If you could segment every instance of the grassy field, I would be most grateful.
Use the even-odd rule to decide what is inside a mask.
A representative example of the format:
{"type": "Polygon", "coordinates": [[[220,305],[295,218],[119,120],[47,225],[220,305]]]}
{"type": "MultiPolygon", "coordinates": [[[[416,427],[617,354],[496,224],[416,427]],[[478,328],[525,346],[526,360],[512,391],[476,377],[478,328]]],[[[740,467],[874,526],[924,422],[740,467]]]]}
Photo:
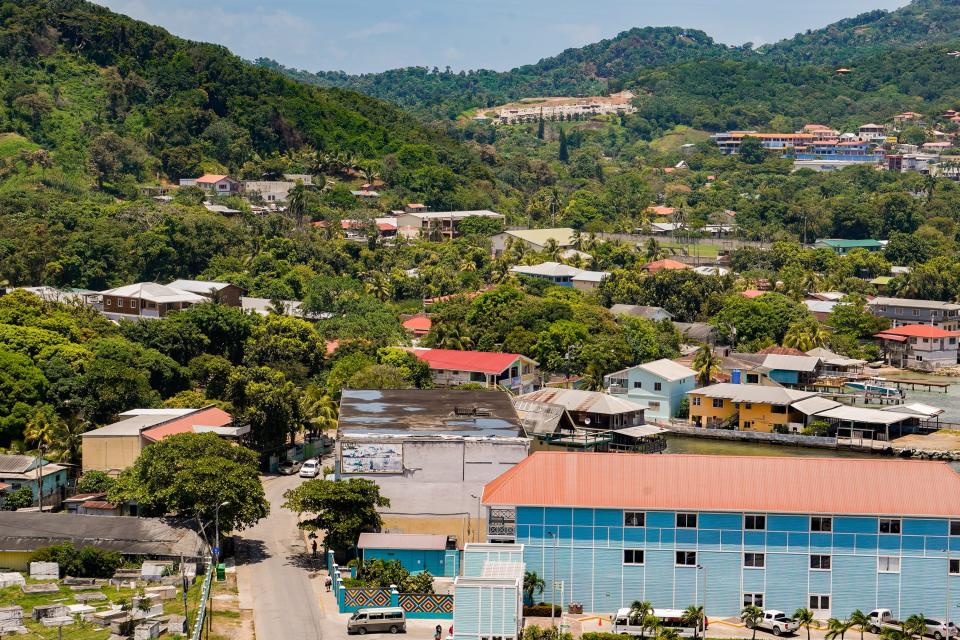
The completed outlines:
{"type": "Polygon", "coordinates": [[[713,244],[681,244],[680,242],[667,240],[658,240],[659,245],[664,248],[675,248],[679,254],[685,249],[688,255],[698,255],[704,257],[716,258],[723,248],[721,245],[713,244]]]}
{"type": "Polygon", "coordinates": [[[651,148],[661,153],[673,153],[679,151],[682,145],[687,144],[696,144],[708,140],[710,134],[704,131],[680,125],[650,143],[651,148]]]}

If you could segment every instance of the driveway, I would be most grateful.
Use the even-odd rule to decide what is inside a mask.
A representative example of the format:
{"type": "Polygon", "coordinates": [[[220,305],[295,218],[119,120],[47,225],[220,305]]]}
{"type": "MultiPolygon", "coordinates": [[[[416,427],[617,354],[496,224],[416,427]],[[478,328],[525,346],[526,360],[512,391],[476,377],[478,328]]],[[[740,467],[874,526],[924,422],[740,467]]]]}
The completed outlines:
{"type": "Polygon", "coordinates": [[[256,636],[263,639],[316,640],[322,637],[322,614],[314,583],[320,578],[315,576],[311,581],[311,559],[305,547],[304,540],[296,525],[296,514],[282,508],[283,492],[300,484],[303,480],[296,476],[266,477],[263,482],[266,496],[271,506],[271,514],[252,528],[242,532],[241,538],[248,558],[244,566],[237,568],[245,573],[244,580],[249,586],[256,636]]]}

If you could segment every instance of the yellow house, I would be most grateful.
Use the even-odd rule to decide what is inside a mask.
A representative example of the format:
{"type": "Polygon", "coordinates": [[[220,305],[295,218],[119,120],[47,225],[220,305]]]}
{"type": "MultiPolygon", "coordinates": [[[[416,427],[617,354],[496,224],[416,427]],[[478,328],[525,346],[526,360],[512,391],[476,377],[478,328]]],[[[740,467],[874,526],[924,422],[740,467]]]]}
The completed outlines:
{"type": "Polygon", "coordinates": [[[817,397],[816,393],[763,385],[722,383],[688,391],[690,419],[695,426],[706,428],[726,428],[733,427],[739,430],[767,432],[780,431],[799,431],[804,425],[808,414],[795,406],[805,400],[817,397]]]}

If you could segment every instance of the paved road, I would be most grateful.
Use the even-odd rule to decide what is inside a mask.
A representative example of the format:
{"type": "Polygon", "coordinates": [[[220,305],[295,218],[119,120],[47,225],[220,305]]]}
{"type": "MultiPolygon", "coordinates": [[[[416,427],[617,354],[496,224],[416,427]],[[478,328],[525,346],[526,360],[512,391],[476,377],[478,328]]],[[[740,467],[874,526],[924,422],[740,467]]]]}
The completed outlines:
{"type": "Polygon", "coordinates": [[[321,627],[322,612],[309,576],[310,572],[302,536],[296,526],[297,515],[282,508],[283,493],[301,482],[297,476],[285,477],[268,477],[264,482],[266,495],[271,505],[271,512],[268,518],[241,534],[249,553],[249,578],[253,601],[255,630],[257,639],[316,640],[322,637],[321,627]]]}

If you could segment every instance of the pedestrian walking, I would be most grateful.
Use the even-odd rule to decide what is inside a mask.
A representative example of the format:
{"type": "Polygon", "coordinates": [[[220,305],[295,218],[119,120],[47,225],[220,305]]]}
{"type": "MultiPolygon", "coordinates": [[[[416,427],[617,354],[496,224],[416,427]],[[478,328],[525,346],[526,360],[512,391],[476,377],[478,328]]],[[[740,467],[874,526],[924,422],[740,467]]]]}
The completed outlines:
{"type": "Polygon", "coordinates": [[[318,547],[316,539],[312,540],[312,555],[313,559],[317,559],[317,549],[318,547]]]}
{"type": "Polygon", "coordinates": [[[328,575],[327,577],[326,575],[324,582],[327,593],[331,591],[332,583],[332,577],[328,575]]]}
{"type": "Polygon", "coordinates": [[[434,640],[441,640],[442,636],[443,630],[441,625],[437,625],[435,629],[434,638],[434,640]]]}

